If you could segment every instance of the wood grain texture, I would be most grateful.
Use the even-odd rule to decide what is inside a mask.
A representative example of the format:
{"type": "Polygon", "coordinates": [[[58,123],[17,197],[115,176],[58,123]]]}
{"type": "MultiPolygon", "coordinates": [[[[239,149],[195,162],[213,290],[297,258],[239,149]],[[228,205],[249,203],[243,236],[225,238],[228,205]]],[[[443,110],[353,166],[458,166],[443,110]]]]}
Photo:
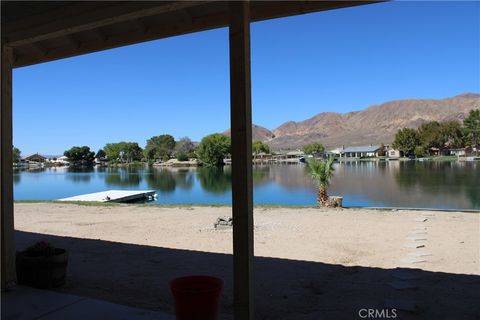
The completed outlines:
{"type": "Polygon", "coordinates": [[[251,98],[250,42],[250,10],[248,1],[242,2],[230,2],[230,24],[229,28],[230,50],[230,79],[231,113],[232,165],[232,195],[233,229],[234,277],[234,313],[235,319],[247,320],[254,319],[253,268],[253,200],[252,167],[252,131],[251,98]]]}
{"type": "Polygon", "coordinates": [[[2,45],[1,50],[1,94],[0,129],[0,192],[1,232],[1,288],[4,289],[15,286],[16,282],[15,257],[14,231],[13,198],[13,177],[12,154],[12,74],[13,52],[12,48],[2,45]]]}

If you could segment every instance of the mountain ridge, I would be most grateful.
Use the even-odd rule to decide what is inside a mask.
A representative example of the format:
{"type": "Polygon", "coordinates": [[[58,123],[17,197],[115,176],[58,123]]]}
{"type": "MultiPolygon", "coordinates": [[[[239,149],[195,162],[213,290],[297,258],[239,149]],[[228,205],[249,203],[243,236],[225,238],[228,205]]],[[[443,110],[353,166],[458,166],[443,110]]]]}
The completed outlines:
{"type": "MultiPolygon", "coordinates": [[[[416,98],[387,101],[381,104],[374,104],[364,109],[345,113],[327,112],[322,112],[302,121],[288,121],[271,130],[261,126],[254,124],[252,130],[253,139],[262,141],[270,145],[274,150],[285,149],[296,149],[307,143],[318,141],[330,148],[342,145],[354,146],[372,144],[391,143],[397,130],[405,127],[416,128],[423,123],[431,121],[446,121],[455,120],[462,121],[470,110],[480,108],[480,93],[466,93],[441,99],[422,99],[416,98]]],[[[229,135],[231,131],[227,130],[224,134],[229,135]]]]}

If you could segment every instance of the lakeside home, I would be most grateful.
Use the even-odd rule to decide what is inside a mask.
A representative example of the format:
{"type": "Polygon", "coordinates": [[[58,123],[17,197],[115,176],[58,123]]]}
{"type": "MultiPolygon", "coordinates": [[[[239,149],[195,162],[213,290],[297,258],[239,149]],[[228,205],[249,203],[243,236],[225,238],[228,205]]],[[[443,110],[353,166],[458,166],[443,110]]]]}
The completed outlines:
{"type": "Polygon", "coordinates": [[[389,148],[387,151],[387,155],[389,159],[397,159],[401,157],[402,157],[403,153],[397,149],[389,148]]]}
{"type": "Polygon", "coordinates": [[[359,158],[378,157],[380,153],[382,151],[382,146],[374,145],[368,145],[370,146],[365,146],[349,147],[342,149],[340,153],[340,158],[359,158]]]}
{"type": "Polygon", "coordinates": [[[305,157],[305,153],[303,151],[297,150],[293,150],[295,151],[291,151],[284,153],[277,154],[273,156],[274,161],[282,163],[298,163],[302,161],[305,157]]]}
{"type": "Polygon", "coordinates": [[[43,163],[47,161],[47,157],[43,156],[38,153],[34,153],[36,154],[33,154],[24,158],[24,160],[29,161],[41,163],[43,163]]]}

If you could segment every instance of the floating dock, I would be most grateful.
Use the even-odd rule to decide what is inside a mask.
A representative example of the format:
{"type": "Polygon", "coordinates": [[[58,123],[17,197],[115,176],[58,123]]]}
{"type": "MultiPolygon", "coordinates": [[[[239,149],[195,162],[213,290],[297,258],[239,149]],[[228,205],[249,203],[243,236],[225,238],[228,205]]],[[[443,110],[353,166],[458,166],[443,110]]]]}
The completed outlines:
{"type": "Polygon", "coordinates": [[[153,199],[156,195],[156,191],[152,190],[110,190],[106,191],[81,195],[65,198],[60,199],[57,201],[81,201],[104,202],[128,202],[146,199],[153,199]]]}

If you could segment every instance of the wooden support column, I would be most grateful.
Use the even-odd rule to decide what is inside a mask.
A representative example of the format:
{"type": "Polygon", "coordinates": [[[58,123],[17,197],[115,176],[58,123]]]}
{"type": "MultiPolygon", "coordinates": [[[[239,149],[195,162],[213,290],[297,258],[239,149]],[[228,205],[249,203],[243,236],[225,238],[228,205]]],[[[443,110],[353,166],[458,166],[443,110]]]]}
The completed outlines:
{"type": "Polygon", "coordinates": [[[250,6],[248,1],[230,1],[229,6],[230,13],[229,32],[230,54],[230,87],[231,109],[232,169],[232,199],[233,221],[234,289],[234,317],[238,320],[254,320],[253,267],[253,259],[254,255],[253,248],[253,200],[252,167],[252,131],[251,98],[250,47],[250,6]]]}
{"type": "Polygon", "coordinates": [[[1,49],[1,99],[0,122],[0,200],[1,225],[0,229],[1,247],[1,289],[7,289],[16,285],[16,281],[14,232],[13,209],[13,179],[12,156],[12,76],[13,54],[13,49],[2,44],[1,49]]]}

